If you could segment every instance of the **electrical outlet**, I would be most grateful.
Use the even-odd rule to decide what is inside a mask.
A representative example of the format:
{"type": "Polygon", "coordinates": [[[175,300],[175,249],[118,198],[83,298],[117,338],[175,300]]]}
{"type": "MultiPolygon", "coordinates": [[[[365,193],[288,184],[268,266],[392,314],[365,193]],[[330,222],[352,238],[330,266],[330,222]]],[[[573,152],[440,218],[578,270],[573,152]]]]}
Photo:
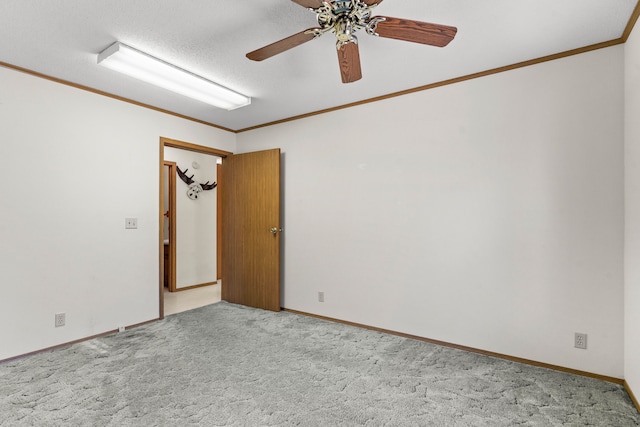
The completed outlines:
{"type": "Polygon", "coordinates": [[[137,218],[125,218],[125,229],[137,229],[137,218]]]}
{"type": "Polygon", "coordinates": [[[55,316],[55,327],[60,327],[65,326],[66,318],[66,314],[64,313],[56,313],[55,316]]]}
{"type": "Polygon", "coordinates": [[[324,292],[318,292],[318,302],[324,302],[324,292]]]}
{"type": "Polygon", "coordinates": [[[118,329],[118,332],[124,332],[126,328],[124,326],[120,326],[118,329]]]}
{"type": "Polygon", "coordinates": [[[583,349],[587,349],[587,334],[581,333],[575,333],[574,342],[575,349],[576,348],[583,349]]]}

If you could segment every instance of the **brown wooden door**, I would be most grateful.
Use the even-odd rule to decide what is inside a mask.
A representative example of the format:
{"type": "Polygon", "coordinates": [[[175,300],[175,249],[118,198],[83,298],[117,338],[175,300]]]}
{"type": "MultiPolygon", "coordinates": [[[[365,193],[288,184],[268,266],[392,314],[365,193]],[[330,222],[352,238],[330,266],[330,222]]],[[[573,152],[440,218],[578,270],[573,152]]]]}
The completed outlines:
{"type": "Polygon", "coordinates": [[[229,302],[275,311],[280,311],[280,149],[269,150],[228,156],[222,162],[222,176],[224,185],[220,188],[222,197],[222,299],[229,302]]]}

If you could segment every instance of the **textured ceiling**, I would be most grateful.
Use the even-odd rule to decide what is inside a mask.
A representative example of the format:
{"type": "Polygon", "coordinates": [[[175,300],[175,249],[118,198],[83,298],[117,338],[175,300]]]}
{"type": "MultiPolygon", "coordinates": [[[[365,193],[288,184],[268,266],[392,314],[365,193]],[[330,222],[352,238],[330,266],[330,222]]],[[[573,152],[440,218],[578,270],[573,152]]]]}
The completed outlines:
{"type": "Polygon", "coordinates": [[[314,13],[288,0],[0,0],[0,62],[23,68],[187,116],[233,130],[237,130],[442,81],[621,38],[632,16],[638,0],[384,0],[373,14],[405,18],[454,26],[458,28],[457,36],[446,48],[440,48],[376,37],[358,32],[363,79],[347,85],[341,83],[333,34],[329,34],[262,62],[246,60],[246,53],[317,24],[314,13]],[[252,105],[232,111],[220,110],[143,83],[96,65],[96,55],[116,40],[125,43],[252,97],[252,105]]]}

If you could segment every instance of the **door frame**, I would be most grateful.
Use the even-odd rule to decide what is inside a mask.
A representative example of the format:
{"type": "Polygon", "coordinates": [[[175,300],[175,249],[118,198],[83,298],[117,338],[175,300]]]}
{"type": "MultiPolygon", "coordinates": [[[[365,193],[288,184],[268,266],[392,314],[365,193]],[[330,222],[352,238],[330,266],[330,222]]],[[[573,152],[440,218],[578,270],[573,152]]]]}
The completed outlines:
{"type": "MultiPolygon", "coordinates": [[[[165,164],[164,155],[164,151],[165,147],[171,147],[199,153],[212,155],[224,158],[234,153],[227,151],[163,137],[160,137],[159,150],[159,198],[158,221],[159,227],[158,248],[159,268],[158,273],[159,295],[159,319],[164,319],[164,282],[163,278],[164,272],[164,168],[165,164]]],[[[218,254],[221,247],[221,239],[218,233],[216,245],[216,250],[218,254]]],[[[174,268],[173,274],[175,274],[175,263],[174,268]]]]}
{"type": "MultiPolygon", "coordinates": [[[[168,206],[169,236],[164,236],[164,219],[163,222],[163,239],[169,238],[168,250],[169,248],[168,285],[170,291],[175,291],[176,287],[176,211],[176,170],[177,164],[174,162],[165,160],[164,165],[168,170],[168,191],[162,191],[168,194],[169,201],[168,206]]],[[[163,182],[167,183],[166,176],[163,182]]],[[[164,204],[162,209],[164,212],[164,204]]],[[[163,255],[163,260],[165,259],[163,255]]]]}

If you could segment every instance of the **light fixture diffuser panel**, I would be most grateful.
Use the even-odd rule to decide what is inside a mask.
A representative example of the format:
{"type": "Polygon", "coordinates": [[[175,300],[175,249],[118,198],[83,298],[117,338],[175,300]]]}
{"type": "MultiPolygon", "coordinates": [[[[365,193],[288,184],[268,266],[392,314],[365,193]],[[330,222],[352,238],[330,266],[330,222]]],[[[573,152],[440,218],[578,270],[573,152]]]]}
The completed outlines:
{"type": "Polygon", "coordinates": [[[251,104],[251,98],[161,60],[120,42],[116,42],[99,54],[97,60],[98,64],[143,81],[220,108],[231,110],[251,104]]]}

